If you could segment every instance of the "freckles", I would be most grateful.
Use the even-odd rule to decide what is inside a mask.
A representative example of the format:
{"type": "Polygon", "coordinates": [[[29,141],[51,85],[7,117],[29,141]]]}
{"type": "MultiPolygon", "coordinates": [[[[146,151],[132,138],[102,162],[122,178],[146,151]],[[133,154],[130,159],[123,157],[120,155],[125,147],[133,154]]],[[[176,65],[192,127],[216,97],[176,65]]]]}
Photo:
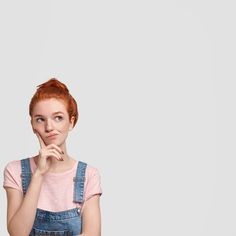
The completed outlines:
{"type": "Polygon", "coordinates": [[[69,131],[69,127],[65,127],[63,130],[64,133],[67,133],[69,131]]]}

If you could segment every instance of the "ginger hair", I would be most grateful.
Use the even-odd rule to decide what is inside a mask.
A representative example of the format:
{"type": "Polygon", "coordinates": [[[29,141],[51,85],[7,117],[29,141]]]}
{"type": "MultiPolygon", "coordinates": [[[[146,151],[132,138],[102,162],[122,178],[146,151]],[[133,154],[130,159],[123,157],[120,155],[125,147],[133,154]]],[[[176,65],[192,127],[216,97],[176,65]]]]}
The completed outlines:
{"type": "Polygon", "coordinates": [[[71,95],[66,85],[55,78],[51,78],[46,82],[37,86],[37,90],[31,99],[29,106],[29,114],[32,118],[32,112],[34,107],[37,102],[47,99],[54,98],[62,100],[65,103],[69,117],[70,121],[73,116],[74,116],[74,121],[73,128],[77,122],[78,118],[78,110],[77,103],[73,97],[71,95]]]}

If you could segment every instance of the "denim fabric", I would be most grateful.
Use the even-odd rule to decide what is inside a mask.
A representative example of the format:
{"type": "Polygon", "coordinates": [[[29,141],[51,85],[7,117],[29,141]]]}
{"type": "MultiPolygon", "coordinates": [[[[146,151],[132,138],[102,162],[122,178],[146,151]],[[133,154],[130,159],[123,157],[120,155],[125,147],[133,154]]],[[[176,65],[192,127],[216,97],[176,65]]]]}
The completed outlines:
{"type": "Polygon", "coordinates": [[[24,159],[22,160],[21,161],[21,168],[22,172],[21,175],[22,181],[22,185],[23,193],[25,194],[27,190],[30,183],[31,177],[32,172],[31,174],[30,162],[29,159],[24,159]]]}
{"type": "MultiPolygon", "coordinates": [[[[69,210],[57,212],[53,212],[44,210],[37,208],[35,220],[31,231],[30,236],[74,236],[81,234],[82,230],[82,224],[81,219],[80,208],[74,208],[69,210]]],[[[83,203],[84,189],[85,173],[87,164],[83,162],[78,162],[77,170],[74,179],[74,197],[73,201],[77,203],[83,203]]],[[[22,185],[24,194],[25,194],[29,185],[31,178],[31,174],[29,157],[21,160],[21,164],[22,172],[21,176],[22,178],[22,185]]]]}

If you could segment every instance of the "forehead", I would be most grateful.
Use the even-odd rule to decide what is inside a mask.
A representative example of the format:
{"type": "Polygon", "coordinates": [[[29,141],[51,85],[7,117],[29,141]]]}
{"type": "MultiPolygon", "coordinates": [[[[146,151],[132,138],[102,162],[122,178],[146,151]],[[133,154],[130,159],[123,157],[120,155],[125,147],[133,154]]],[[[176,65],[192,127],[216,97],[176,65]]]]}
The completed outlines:
{"type": "Polygon", "coordinates": [[[60,112],[67,113],[66,105],[64,101],[60,99],[52,98],[48,99],[47,99],[39,101],[36,103],[33,109],[32,114],[33,115],[37,114],[38,115],[46,115],[51,114],[56,112],[60,112]]]}

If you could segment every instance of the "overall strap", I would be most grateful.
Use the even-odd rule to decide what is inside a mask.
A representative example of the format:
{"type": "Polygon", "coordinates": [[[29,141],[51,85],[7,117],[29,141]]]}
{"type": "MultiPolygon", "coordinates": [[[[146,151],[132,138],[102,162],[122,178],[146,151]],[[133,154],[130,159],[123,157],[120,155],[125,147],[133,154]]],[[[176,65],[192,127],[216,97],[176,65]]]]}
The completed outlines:
{"type": "Polygon", "coordinates": [[[32,172],[31,174],[30,162],[29,158],[26,158],[21,160],[21,168],[22,174],[21,172],[22,183],[22,187],[24,195],[25,195],[26,192],[30,183],[31,179],[31,176],[32,172]]]}
{"type": "Polygon", "coordinates": [[[74,197],[73,201],[77,203],[82,203],[83,201],[84,190],[85,174],[86,169],[87,165],[86,163],[79,161],[77,166],[76,177],[74,177],[74,197]]]}

